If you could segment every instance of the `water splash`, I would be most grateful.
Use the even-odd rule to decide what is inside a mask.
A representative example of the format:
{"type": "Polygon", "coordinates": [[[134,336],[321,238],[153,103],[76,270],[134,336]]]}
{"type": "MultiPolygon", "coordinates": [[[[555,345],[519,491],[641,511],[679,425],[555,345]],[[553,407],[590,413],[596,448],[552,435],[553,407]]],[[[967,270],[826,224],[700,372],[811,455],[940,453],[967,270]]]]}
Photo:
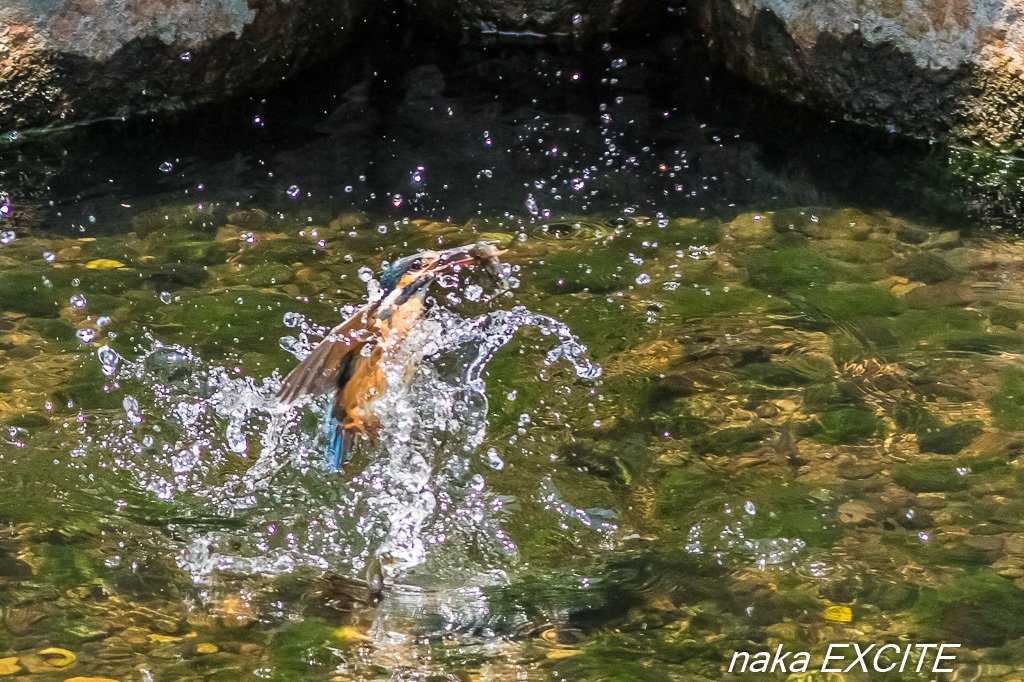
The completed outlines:
{"type": "MultiPolygon", "coordinates": [[[[165,345],[151,338],[151,345],[132,360],[103,345],[95,353],[103,377],[124,393],[118,415],[90,415],[72,455],[85,467],[129,474],[138,488],[173,506],[178,565],[202,582],[218,569],[272,575],[306,565],[356,576],[378,571],[391,580],[425,584],[485,584],[501,581],[516,562],[517,545],[503,526],[512,498],[494,491],[487,478],[504,469],[504,462],[484,446],[488,423],[485,370],[492,357],[526,326],[552,340],[543,364],[568,363],[580,379],[593,380],[602,374],[564,323],[521,306],[466,318],[436,305],[384,363],[389,391],[373,405],[384,423],[376,443],[362,443],[343,474],[331,474],[322,466],[326,440],[317,423],[329,405],[329,397],[314,398],[307,406],[285,408],[276,400],[279,373],[261,378],[241,375],[237,368],[211,367],[188,348],[165,345]]],[[[298,333],[281,344],[301,360],[328,330],[291,313],[281,322],[298,333]]]]}

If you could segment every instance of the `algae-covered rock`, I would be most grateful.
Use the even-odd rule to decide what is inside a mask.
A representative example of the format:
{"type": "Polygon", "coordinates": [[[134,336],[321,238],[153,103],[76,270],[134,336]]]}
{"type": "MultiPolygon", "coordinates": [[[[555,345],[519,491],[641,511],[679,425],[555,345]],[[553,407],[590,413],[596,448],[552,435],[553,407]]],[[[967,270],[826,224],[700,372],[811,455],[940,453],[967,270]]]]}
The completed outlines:
{"type": "Polygon", "coordinates": [[[712,287],[696,286],[681,286],[667,297],[665,309],[668,314],[678,316],[683,319],[702,318],[713,315],[728,315],[743,312],[764,312],[784,308],[788,305],[784,300],[771,297],[760,291],[740,286],[712,287]]]}
{"type": "Polygon", "coordinates": [[[1024,430],[1024,369],[1016,367],[1007,367],[1001,373],[998,387],[989,400],[989,404],[993,420],[996,426],[1003,429],[1017,431],[1024,430]]]}
{"type": "Polygon", "coordinates": [[[807,294],[807,301],[818,311],[834,321],[845,321],[856,318],[870,316],[892,316],[900,314],[905,308],[902,302],[889,291],[873,285],[837,284],[824,289],[811,289],[807,294]]]}
{"type": "Polygon", "coordinates": [[[570,250],[563,250],[546,259],[544,265],[538,268],[538,281],[549,293],[574,293],[586,290],[595,293],[603,293],[626,288],[633,283],[640,272],[640,266],[633,263],[625,255],[606,248],[595,248],[583,254],[570,250]]]}
{"type": "Polygon", "coordinates": [[[761,423],[748,426],[726,428],[716,432],[691,439],[691,446],[697,454],[709,454],[718,456],[733,455],[753,449],[760,442],[770,435],[771,429],[761,423]]]}
{"type": "Polygon", "coordinates": [[[893,256],[893,251],[889,246],[880,241],[858,241],[850,239],[832,239],[820,242],[816,245],[817,249],[829,257],[848,263],[858,264],[871,263],[878,263],[886,261],[893,256]]]}
{"type": "Polygon", "coordinates": [[[957,273],[951,264],[940,254],[928,251],[924,251],[910,255],[893,264],[891,269],[893,274],[929,284],[934,284],[948,280],[957,273]]]}
{"type": "Polygon", "coordinates": [[[1024,609],[1024,592],[1009,580],[999,576],[989,569],[979,569],[966,572],[937,588],[925,588],[914,609],[921,625],[932,636],[940,636],[975,647],[997,646],[1010,639],[1024,635],[1024,621],[1018,616],[1024,609]]]}
{"type": "Polygon", "coordinates": [[[746,256],[745,263],[751,283],[758,287],[775,292],[806,289],[811,287],[828,285],[835,281],[836,275],[835,269],[827,259],[811,249],[804,247],[786,247],[774,250],[761,248],[753,250],[746,256]]]}
{"type": "Polygon", "coordinates": [[[872,410],[866,407],[856,406],[841,406],[828,409],[819,414],[816,419],[805,427],[805,432],[809,433],[814,439],[826,444],[853,444],[860,443],[877,435],[881,425],[879,421],[872,410]]]}
{"type": "Polygon", "coordinates": [[[730,237],[739,241],[766,241],[773,233],[773,225],[772,214],[747,213],[739,215],[732,221],[723,226],[724,233],[730,237]]]}
{"type": "Polygon", "coordinates": [[[1003,326],[1016,330],[1024,320],[1024,309],[1003,305],[997,305],[992,308],[989,313],[989,317],[992,324],[1003,326]]]}
{"type": "Polygon", "coordinates": [[[946,460],[924,460],[903,465],[896,468],[893,473],[893,480],[899,485],[914,493],[946,492],[962,490],[968,487],[968,481],[966,477],[957,471],[956,463],[946,460]]]}
{"type": "Polygon", "coordinates": [[[709,219],[697,221],[682,219],[672,219],[667,226],[656,233],[659,243],[665,246],[673,246],[683,248],[691,246],[710,246],[716,244],[721,240],[724,233],[721,221],[714,219],[709,219]]]}

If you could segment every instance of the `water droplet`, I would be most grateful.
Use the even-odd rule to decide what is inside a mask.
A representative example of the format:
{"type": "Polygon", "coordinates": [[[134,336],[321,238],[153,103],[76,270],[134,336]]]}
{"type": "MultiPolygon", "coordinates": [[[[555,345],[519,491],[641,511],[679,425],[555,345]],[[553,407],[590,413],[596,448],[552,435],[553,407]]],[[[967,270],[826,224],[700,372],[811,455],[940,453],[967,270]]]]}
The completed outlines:
{"type": "Polygon", "coordinates": [[[159,296],[160,301],[166,305],[170,304],[172,300],[170,292],[162,291],[159,296]]]}
{"type": "Polygon", "coordinates": [[[53,263],[56,259],[56,255],[50,252],[44,252],[43,257],[45,261],[49,263],[53,263]]]}
{"type": "Polygon", "coordinates": [[[189,62],[191,59],[191,53],[186,51],[180,55],[180,60],[184,62],[189,62]]]}
{"type": "Polygon", "coordinates": [[[349,185],[346,185],[344,189],[345,192],[347,193],[351,193],[353,190],[353,186],[349,185]]]}
{"type": "Polygon", "coordinates": [[[391,199],[393,206],[397,208],[401,206],[403,202],[403,198],[401,194],[395,193],[391,199]]]}
{"type": "Polygon", "coordinates": [[[498,471],[503,470],[505,463],[496,449],[492,447],[487,452],[488,465],[494,470],[498,471]]]}
{"type": "Polygon", "coordinates": [[[919,539],[923,542],[927,542],[930,540],[930,536],[927,532],[921,531],[918,535],[919,539]]]}
{"type": "Polygon", "coordinates": [[[476,474],[471,477],[470,485],[472,489],[478,492],[482,491],[485,486],[485,481],[482,475],[476,474]]]}
{"type": "Polygon", "coordinates": [[[753,502],[749,500],[745,502],[744,508],[747,514],[752,515],[756,515],[756,508],[753,502]]]}
{"type": "Polygon", "coordinates": [[[637,276],[635,282],[639,285],[645,285],[651,283],[651,276],[645,273],[641,273],[641,274],[637,276]]]}
{"type": "Polygon", "coordinates": [[[464,293],[466,299],[473,302],[476,302],[480,300],[484,292],[483,287],[475,284],[470,284],[465,288],[464,293]]]}
{"type": "Polygon", "coordinates": [[[10,215],[11,211],[11,204],[8,192],[0,191],[0,218],[10,215]]]}
{"type": "Polygon", "coordinates": [[[117,368],[121,361],[121,357],[118,353],[108,346],[104,345],[97,349],[97,356],[102,366],[101,371],[106,376],[113,376],[116,372],[117,368]]]}
{"type": "Polygon", "coordinates": [[[579,191],[583,190],[585,186],[585,181],[581,178],[577,177],[572,179],[572,187],[574,191],[579,191]]]}
{"type": "Polygon", "coordinates": [[[361,266],[358,271],[358,275],[359,279],[363,282],[369,282],[373,277],[373,270],[367,266],[361,266]]]}
{"type": "Polygon", "coordinates": [[[144,446],[148,448],[154,445],[155,440],[151,434],[148,434],[144,437],[142,442],[144,446]]]}
{"type": "Polygon", "coordinates": [[[82,328],[84,329],[79,329],[76,333],[77,338],[83,343],[87,344],[92,342],[95,337],[95,331],[90,328],[82,328]]]}
{"type": "Polygon", "coordinates": [[[525,206],[527,210],[530,214],[535,216],[539,215],[539,208],[537,203],[531,193],[527,198],[525,202],[525,206]]]}
{"type": "Polygon", "coordinates": [[[283,317],[283,324],[287,327],[297,327],[305,320],[304,315],[296,312],[286,312],[283,317]]]}
{"type": "Polygon", "coordinates": [[[129,422],[133,424],[141,423],[142,419],[139,413],[139,408],[138,401],[132,396],[128,395],[123,399],[122,404],[126,412],[126,416],[129,422]]]}
{"type": "Polygon", "coordinates": [[[295,198],[300,194],[301,190],[297,185],[293,185],[288,188],[286,192],[290,197],[295,198]]]}
{"type": "Polygon", "coordinates": [[[578,26],[583,23],[583,15],[579,13],[575,13],[572,18],[573,25],[578,26]]]}
{"type": "Polygon", "coordinates": [[[102,316],[97,319],[96,323],[98,327],[102,327],[106,326],[111,322],[111,318],[108,316],[102,316]]]}
{"type": "Polygon", "coordinates": [[[12,142],[16,141],[20,136],[20,134],[16,131],[11,131],[8,135],[8,139],[12,142]]]}
{"type": "Polygon", "coordinates": [[[15,241],[16,235],[12,229],[7,231],[0,231],[0,244],[6,245],[11,243],[15,241]]]}
{"type": "Polygon", "coordinates": [[[77,294],[72,296],[69,300],[72,305],[75,309],[80,309],[85,307],[87,301],[85,297],[81,295],[77,294]]]}
{"type": "Polygon", "coordinates": [[[173,163],[165,161],[159,165],[159,170],[165,173],[169,173],[173,168],[173,163]]]}

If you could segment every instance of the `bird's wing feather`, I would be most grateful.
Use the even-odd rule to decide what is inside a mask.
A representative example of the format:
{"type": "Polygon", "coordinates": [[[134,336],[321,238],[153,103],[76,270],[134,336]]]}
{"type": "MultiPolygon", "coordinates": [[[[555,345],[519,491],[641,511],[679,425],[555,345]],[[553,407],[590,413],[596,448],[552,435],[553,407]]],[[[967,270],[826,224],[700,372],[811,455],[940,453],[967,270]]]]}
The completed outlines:
{"type": "Polygon", "coordinates": [[[372,323],[377,303],[365,305],[331,331],[309,356],[293,369],[285,378],[278,393],[279,399],[286,404],[290,403],[305,395],[317,395],[340,388],[340,378],[350,373],[349,366],[358,356],[359,351],[368,339],[367,327],[372,323]]]}

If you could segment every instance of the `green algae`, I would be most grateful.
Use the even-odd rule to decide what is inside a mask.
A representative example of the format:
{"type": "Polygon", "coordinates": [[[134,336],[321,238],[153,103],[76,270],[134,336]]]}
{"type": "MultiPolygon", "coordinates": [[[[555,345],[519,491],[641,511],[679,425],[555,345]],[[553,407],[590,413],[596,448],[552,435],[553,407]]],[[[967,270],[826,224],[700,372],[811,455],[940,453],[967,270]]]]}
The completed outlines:
{"type": "Polygon", "coordinates": [[[659,243],[683,248],[693,246],[711,246],[720,242],[723,236],[723,230],[721,221],[717,219],[709,219],[697,221],[693,221],[682,219],[669,220],[668,225],[655,234],[659,243]]]}
{"type": "Polygon", "coordinates": [[[736,455],[751,450],[771,434],[770,428],[762,425],[751,425],[753,426],[732,427],[724,429],[705,435],[695,437],[691,439],[691,446],[696,454],[703,455],[712,455],[719,456],[736,455]]]}
{"type": "Polygon", "coordinates": [[[888,291],[872,285],[855,284],[833,285],[824,290],[814,289],[808,291],[806,300],[813,310],[833,321],[840,322],[858,318],[872,316],[889,317],[898,315],[906,309],[904,303],[888,291]]]}
{"type": "Polygon", "coordinates": [[[1024,370],[1014,367],[1008,367],[1001,372],[998,387],[989,399],[989,403],[994,423],[1000,428],[1015,431],[1024,430],[1024,370]]]}
{"type": "Polygon", "coordinates": [[[941,587],[923,589],[915,609],[921,628],[930,634],[977,647],[999,646],[1011,638],[1024,636],[1024,622],[1018,617],[1024,606],[1024,592],[1010,581],[987,569],[977,569],[965,573],[941,587]]]}
{"type": "Polygon", "coordinates": [[[811,249],[804,247],[785,247],[777,249],[753,248],[746,256],[745,263],[750,281],[753,285],[771,292],[784,292],[794,290],[804,290],[811,287],[831,285],[836,279],[836,269],[827,259],[811,249]]]}
{"type": "Polygon", "coordinates": [[[821,412],[814,420],[803,427],[803,432],[822,443],[831,445],[844,444],[855,444],[864,442],[877,435],[881,427],[881,423],[870,408],[858,406],[837,406],[821,412]]]}
{"type": "Polygon", "coordinates": [[[954,462],[938,460],[927,460],[908,464],[896,468],[893,473],[893,481],[910,491],[917,493],[940,492],[949,492],[967,489],[969,483],[968,479],[957,471],[957,467],[954,462]]]}
{"type": "Polygon", "coordinates": [[[623,258],[622,254],[608,248],[596,248],[584,254],[569,250],[558,251],[550,257],[545,259],[544,266],[538,275],[538,281],[544,290],[553,294],[568,294],[586,291],[599,294],[624,289],[632,284],[641,271],[639,266],[623,258]]]}

